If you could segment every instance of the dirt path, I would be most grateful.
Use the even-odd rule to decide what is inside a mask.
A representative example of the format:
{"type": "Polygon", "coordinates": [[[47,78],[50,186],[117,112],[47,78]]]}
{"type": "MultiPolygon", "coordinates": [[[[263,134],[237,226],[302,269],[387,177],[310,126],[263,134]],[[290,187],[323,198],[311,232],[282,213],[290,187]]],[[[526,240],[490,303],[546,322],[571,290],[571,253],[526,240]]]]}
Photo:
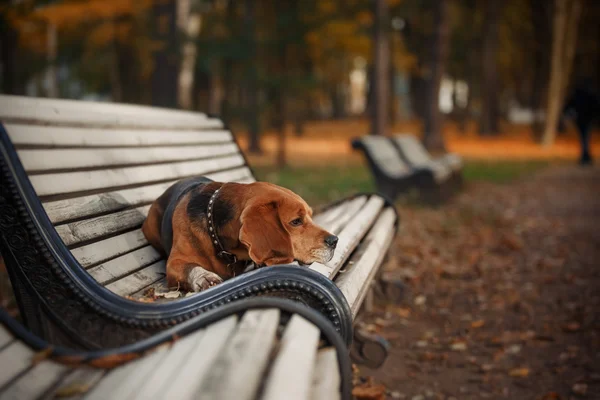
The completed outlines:
{"type": "Polygon", "coordinates": [[[361,368],[360,377],[372,376],[375,381],[364,385],[377,392],[372,386],[382,383],[386,388],[386,398],[419,400],[430,399],[600,399],[600,168],[563,167],[544,171],[533,178],[508,185],[473,184],[452,202],[437,210],[421,208],[401,208],[402,227],[385,269],[405,280],[407,288],[403,301],[398,304],[380,303],[372,315],[367,316],[368,326],[388,339],[392,346],[391,354],[382,368],[374,371],[361,368]]]}

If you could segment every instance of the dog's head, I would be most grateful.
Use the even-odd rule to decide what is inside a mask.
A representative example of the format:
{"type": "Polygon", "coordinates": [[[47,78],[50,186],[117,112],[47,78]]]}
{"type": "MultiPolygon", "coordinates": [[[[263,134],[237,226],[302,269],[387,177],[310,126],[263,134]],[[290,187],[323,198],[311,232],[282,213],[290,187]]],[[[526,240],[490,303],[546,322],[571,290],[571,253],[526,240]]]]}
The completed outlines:
{"type": "Polygon", "coordinates": [[[248,185],[251,193],[244,207],[240,217],[241,226],[239,239],[248,249],[249,255],[254,262],[260,265],[272,265],[289,263],[296,260],[304,264],[309,264],[313,262],[327,263],[333,256],[338,238],[315,224],[312,220],[312,210],[302,198],[290,190],[268,183],[258,182],[248,185]]]}

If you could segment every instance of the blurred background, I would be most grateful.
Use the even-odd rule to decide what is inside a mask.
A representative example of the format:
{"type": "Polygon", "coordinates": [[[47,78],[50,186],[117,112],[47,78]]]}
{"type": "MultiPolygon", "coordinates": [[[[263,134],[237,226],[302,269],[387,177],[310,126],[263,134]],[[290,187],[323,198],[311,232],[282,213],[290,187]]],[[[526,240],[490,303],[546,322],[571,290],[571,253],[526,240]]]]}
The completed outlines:
{"type": "MultiPolygon", "coordinates": [[[[453,150],[470,160],[488,160],[467,168],[467,178],[492,172],[492,180],[553,161],[577,158],[579,150],[574,126],[559,116],[565,100],[575,84],[585,77],[596,90],[600,84],[600,2],[593,0],[301,0],[11,0],[1,5],[0,32],[1,51],[0,58],[1,93],[132,103],[202,111],[222,117],[250,153],[251,161],[276,181],[290,179],[298,184],[312,175],[297,168],[325,163],[344,166],[336,177],[348,176],[358,187],[369,189],[369,180],[363,168],[351,169],[360,160],[349,149],[348,139],[363,134],[411,133],[421,135],[430,151],[453,150]],[[489,160],[528,161],[490,167],[489,160]]],[[[338,192],[315,197],[320,200],[338,196],[338,192]]]]}

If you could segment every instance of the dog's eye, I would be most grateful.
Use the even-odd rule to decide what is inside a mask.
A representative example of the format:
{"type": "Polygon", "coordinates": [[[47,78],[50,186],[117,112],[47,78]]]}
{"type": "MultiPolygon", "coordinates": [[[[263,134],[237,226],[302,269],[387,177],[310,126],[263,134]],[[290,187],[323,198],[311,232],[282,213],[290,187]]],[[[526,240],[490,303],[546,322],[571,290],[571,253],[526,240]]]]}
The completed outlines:
{"type": "Polygon", "coordinates": [[[293,226],[299,226],[303,224],[301,223],[303,223],[301,218],[298,218],[293,220],[289,223],[293,226]]]}

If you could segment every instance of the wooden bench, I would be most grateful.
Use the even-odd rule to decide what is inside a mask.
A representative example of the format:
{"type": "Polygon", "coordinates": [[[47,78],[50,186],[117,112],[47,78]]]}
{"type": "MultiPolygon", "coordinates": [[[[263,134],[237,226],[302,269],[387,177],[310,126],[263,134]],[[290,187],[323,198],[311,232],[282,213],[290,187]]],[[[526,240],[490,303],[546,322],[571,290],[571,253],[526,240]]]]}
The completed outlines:
{"type": "Polygon", "coordinates": [[[0,398],[24,400],[61,398],[66,399],[234,399],[319,399],[351,399],[351,364],[345,344],[330,323],[315,311],[286,299],[260,298],[228,305],[194,318],[134,344],[118,348],[95,351],[84,351],[53,345],[32,334],[0,309],[0,398]]]}
{"type": "Polygon", "coordinates": [[[463,163],[461,157],[454,153],[448,153],[444,154],[438,158],[433,158],[418,139],[414,135],[406,134],[397,134],[392,137],[394,145],[398,148],[401,155],[413,168],[419,168],[430,169],[433,173],[439,183],[448,182],[452,193],[461,188],[463,183],[462,174],[463,163]]]}
{"type": "Polygon", "coordinates": [[[292,265],[264,268],[244,274],[199,294],[149,303],[135,300],[144,300],[148,293],[164,292],[165,260],[147,243],[140,229],[151,202],[176,180],[193,175],[203,175],[222,181],[253,182],[255,178],[232,134],[220,121],[202,114],[137,106],[0,96],[0,144],[3,184],[0,193],[0,245],[25,322],[32,331],[49,341],[84,348],[103,348],[131,343],[224,304],[256,296],[276,296],[290,298],[310,306],[328,318],[348,344],[352,341],[354,320],[392,241],[398,220],[395,210],[383,197],[363,193],[331,204],[315,217],[316,221],[340,237],[333,260],[326,265],[316,263],[306,267],[292,265]]]}
{"type": "Polygon", "coordinates": [[[392,200],[413,190],[418,190],[423,201],[432,204],[440,204],[459,188],[462,181],[461,168],[462,164],[458,156],[449,154],[440,160],[433,160],[421,144],[413,136],[399,135],[393,138],[382,136],[366,136],[352,140],[352,147],[364,154],[375,180],[378,191],[392,200]]]}

